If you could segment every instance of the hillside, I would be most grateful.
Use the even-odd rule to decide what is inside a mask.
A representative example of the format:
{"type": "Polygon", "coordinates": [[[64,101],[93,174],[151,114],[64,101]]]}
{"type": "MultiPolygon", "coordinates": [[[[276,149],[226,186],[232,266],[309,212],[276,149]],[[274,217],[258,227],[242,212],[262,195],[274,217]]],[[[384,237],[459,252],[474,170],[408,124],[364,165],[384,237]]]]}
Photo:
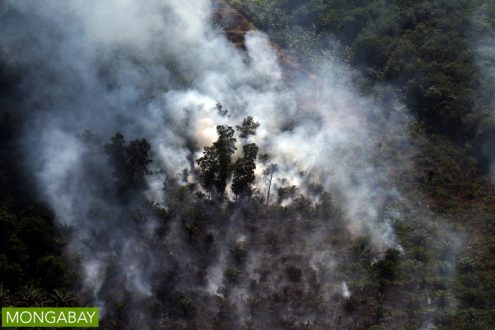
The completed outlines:
{"type": "MultiPolygon", "coordinates": [[[[461,298],[467,294],[477,301],[488,289],[487,303],[493,294],[494,283],[493,244],[494,230],[493,183],[486,170],[491,159],[489,148],[493,128],[488,123],[493,122],[492,97],[484,91],[489,85],[486,78],[478,72],[477,43],[493,34],[493,20],[488,20],[495,7],[487,2],[458,1],[406,2],[390,5],[383,1],[361,2],[345,2],[333,1],[324,4],[316,1],[305,4],[289,1],[230,1],[235,6],[271,34],[275,40],[295,51],[315,57],[324,56],[326,50],[337,52],[358,72],[356,80],[362,87],[362,92],[374,94],[384,84],[392,86],[400,96],[401,100],[419,120],[414,138],[422,145],[418,154],[399,153],[401,137],[393,137],[391,143],[395,148],[396,180],[412,194],[423,194],[425,206],[443,217],[445,222],[467,235],[464,242],[466,258],[476,260],[475,279],[464,279],[465,274],[458,274],[457,295],[461,296],[459,310],[466,309],[464,313],[473,315],[473,301],[461,298]],[[412,170],[404,172],[404,168],[412,170]]],[[[480,329],[491,326],[493,320],[480,327],[471,321],[446,327],[466,328],[472,326],[480,329]]],[[[483,316],[492,314],[490,302],[485,312],[479,311],[483,316]]]]}
{"type": "Polygon", "coordinates": [[[492,92],[495,74],[491,42],[495,36],[494,5],[486,1],[348,1],[194,0],[190,3],[153,0],[145,4],[132,1],[80,2],[24,5],[8,1],[0,2],[0,306],[99,306],[101,329],[488,329],[495,327],[495,194],[492,173],[495,102],[492,92]]]}

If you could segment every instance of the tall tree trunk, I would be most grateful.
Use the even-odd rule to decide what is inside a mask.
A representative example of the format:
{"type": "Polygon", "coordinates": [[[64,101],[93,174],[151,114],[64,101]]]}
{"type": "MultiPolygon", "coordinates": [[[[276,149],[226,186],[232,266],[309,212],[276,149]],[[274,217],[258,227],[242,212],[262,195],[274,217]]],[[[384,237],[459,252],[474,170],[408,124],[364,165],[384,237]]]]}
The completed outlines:
{"type": "Polygon", "coordinates": [[[267,205],[269,205],[270,193],[272,180],[273,176],[274,166],[275,165],[271,164],[271,170],[269,184],[267,195],[267,205]]]}

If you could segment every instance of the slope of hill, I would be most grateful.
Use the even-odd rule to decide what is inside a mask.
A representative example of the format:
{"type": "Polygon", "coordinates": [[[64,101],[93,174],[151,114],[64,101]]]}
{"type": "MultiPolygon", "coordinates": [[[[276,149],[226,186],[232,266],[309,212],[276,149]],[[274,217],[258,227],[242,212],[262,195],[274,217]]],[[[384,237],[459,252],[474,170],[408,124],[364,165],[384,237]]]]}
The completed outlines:
{"type": "Polygon", "coordinates": [[[495,323],[495,191],[488,173],[490,155],[482,153],[493,133],[488,78],[480,74],[471,38],[479,32],[489,33],[493,21],[477,12],[481,2],[453,1],[253,1],[194,0],[194,5],[174,1],[65,3],[27,7],[13,1],[0,3],[0,306],[95,305],[103,306],[103,329],[491,329],[495,323]],[[260,31],[267,31],[274,41],[269,41],[260,31]]]}

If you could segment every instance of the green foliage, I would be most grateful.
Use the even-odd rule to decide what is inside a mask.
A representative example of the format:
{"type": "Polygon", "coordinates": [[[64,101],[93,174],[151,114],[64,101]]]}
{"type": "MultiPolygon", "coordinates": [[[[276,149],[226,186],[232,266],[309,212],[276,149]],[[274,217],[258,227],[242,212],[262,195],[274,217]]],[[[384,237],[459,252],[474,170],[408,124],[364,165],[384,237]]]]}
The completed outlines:
{"type": "Polygon", "coordinates": [[[212,144],[213,146],[204,148],[203,157],[196,160],[202,171],[202,182],[205,189],[210,193],[211,193],[213,186],[216,192],[222,197],[225,191],[226,186],[232,170],[231,161],[231,157],[237,148],[235,145],[236,141],[237,141],[234,136],[235,131],[232,127],[219,125],[217,128],[218,140],[212,144]]]}
{"type": "MultiPolygon", "coordinates": [[[[201,178],[203,186],[210,196],[213,192],[222,200],[227,185],[227,181],[233,176],[232,189],[236,196],[251,195],[251,186],[255,179],[254,171],[256,168],[256,160],[258,151],[258,147],[253,143],[245,144],[242,146],[244,155],[233,164],[231,162],[231,158],[237,148],[236,145],[237,140],[234,136],[235,130],[229,126],[219,125],[217,128],[218,140],[209,147],[204,147],[203,156],[196,160],[201,170],[201,178]]],[[[260,123],[254,122],[253,118],[249,116],[244,119],[242,125],[235,127],[240,133],[241,139],[247,139],[250,135],[254,135],[260,123]]]]}
{"type": "Polygon", "coordinates": [[[247,250],[246,243],[244,242],[237,242],[230,251],[230,253],[235,263],[239,265],[243,263],[246,260],[247,256],[247,250]]]}
{"type": "Polygon", "coordinates": [[[188,240],[193,240],[199,238],[204,232],[204,228],[207,222],[207,218],[203,210],[198,207],[194,207],[189,209],[186,214],[186,218],[184,222],[184,228],[188,236],[188,240]]]}
{"type": "Polygon", "coordinates": [[[382,327],[384,326],[378,325],[374,325],[370,327],[369,326],[368,330],[384,330],[387,328],[382,327]]]}
{"type": "Polygon", "coordinates": [[[399,259],[399,251],[392,249],[388,249],[384,258],[378,261],[372,265],[372,267],[376,277],[376,280],[382,288],[387,285],[396,278],[399,259]]]}
{"type": "Polygon", "coordinates": [[[234,283],[238,283],[240,279],[240,277],[242,273],[238,268],[232,267],[231,268],[227,268],[224,273],[224,275],[229,282],[234,283]]]}
{"type": "Polygon", "coordinates": [[[210,195],[215,182],[219,165],[216,148],[212,147],[204,147],[203,156],[196,160],[202,171],[201,175],[203,187],[207,190],[210,195]]]}
{"type": "MultiPolygon", "coordinates": [[[[36,217],[34,210],[26,212],[20,217],[4,209],[0,209],[0,258],[0,287],[7,288],[15,293],[9,297],[11,304],[21,303],[31,296],[45,297],[45,291],[50,292],[55,289],[63,290],[71,286],[71,273],[61,256],[62,240],[55,230],[52,223],[40,217],[36,217]],[[21,288],[30,282],[29,286],[21,288]]],[[[44,215],[40,211],[39,216],[44,215]]]]}
{"type": "MultiPolygon", "coordinates": [[[[476,164],[442,135],[421,134],[424,149],[420,155],[414,155],[418,171],[413,173],[434,210],[455,224],[472,231],[461,256],[440,219],[406,215],[394,223],[397,239],[404,250],[375,251],[367,237],[356,238],[347,231],[345,216],[338,200],[318,187],[308,187],[309,194],[303,196],[295,185],[278,188],[278,205],[265,205],[256,198],[235,207],[230,203],[225,207],[209,202],[194,185],[166,184],[169,208],[156,210],[160,223],[156,231],[157,238],[170,232],[169,219],[179,219],[188,244],[183,245],[191,259],[180,267],[181,273],[168,276],[152,306],[158,315],[164,311],[172,320],[165,321],[162,326],[175,329],[191,327],[232,329],[234,310],[231,284],[250,293],[253,317],[267,318],[263,311],[283,317],[286,323],[270,324],[264,328],[300,328],[286,320],[295,316],[310,315],[316,319],[323,319],[319,307],[341,301],[343,310],[353,315],[330,326],[343,328],[396,329],[418,329],[425,326],[423,320],[433,320],[443,329],[491,329],[495,323],[495,279],[494,275],[495,245],[493,234],[494,199],[491,186],[476,174],[476,164]],[[204,274],[221,247],[216,244],[229,229],[249,233],[249,252],[246,243],[237,243],[231,246],[222,297],[211,298],[199,292],[178,293],[170,289],[176,277],[189,277],[187,283],[204,285],[204,274]],[[351,297],[320,297],[318,293],[344,278],[352,290],[351,297]],[[322,261],[301,260],[300,247],[309,246],[322,261]],[[248,253],[260,258],[260,269],[247,269],[248,253]],[[183,322],[197,311],[206,315],[192,325],[183,322]],[[214,313],[197,308],[196,302],[210,304],[214,313]],[[307,242],[309,228],[318,234],[315,241],[307,242]],[[234,216],[237,221],[235,227],[230,224],[234,216]]],[[[486,97],[477,92],[479,81],[467,41],[471,32],[466,21],[474,5],[465,1],[328,1],[250,0],[236,3],[240,6],[260,6],[259,19],[286,44],[314,57],[315,46],[325,46],[328,37],[337,36],[342,46],[338,51],[361,72],[363,89],[381,83],[398,83],[404,101],[431,130],[446,134],[454,141],[469,134],[482,136],[494,126],[486,117],[486,97]]],[[[48,211],[30,209],[24,202],[31,199],[18,169],[15,135],[18,117],[1,113],[0,125],[0,305],[69,306],[78,304],[69,287],[74,282],[62,256],[63,238],[56,232],[48,211]]],[[[260,124],[248,117],[236,128],[243,143],[243,156],[232,165],[232,157],[236,149],[235,130],[228,126],[217,126],[218,140],[204,150],[203,157],[198,159],[204,188],[223,195],[230,178],[235,195],[251,195],[258,146],[246,142],[260,124]]],[[[118,132],[105,147],[114,169],[114,179],[122,190],[141,188],[151,160],[149,143],[143,138],[128,143],[118,132]]],[[[86,131],[81,138],[90,145],[100,145],[99,139],[86,131]]],[[[126,312],[126,302],[115,305],[117,319],[126,312]]],[[[221,116],[228,117],[228,111],[218,104],[217,110],[221,116]]],[[[143,215],[136,211],[132,216],[137,222],[143,215]]],[[[114,321],[115,329],[126,326],[114,321]]],[[[399,151],[397,157],[409,157],[399,151]]],[[[409,188],[403,180],[400,187],[409,188]]],[[[416,186],[408,192],[417,193],[416,186]]]]}
{"type": "Polygon", "coordinates": [[[260,125],[260,123],[254,121],[253,117],[249,116],[243,120],[242,125],[238,125],[236,126],[236,130],[240,132],[239,136],[244,139],[248,138],[251,135],[255,135],[257,129],[260,125]]]}
{"type": "Polygon", "coordinates": [[[111,138],[111,142],[104,146],[105,152],[107,153],[114,168],[114,177],[116,181],[119,192],[128,193],[133,189],[140,187],[144,184],[144,177],[149,174],[148,166],[152,162],[151,157],[151,147],[148,141],[144,138],[133,140],[127,145],[124,137],[121,133],[117,133],[111,138]]]}
{"type": "Polygon", "coordinates": [[[359,71],[359,75],[355,77],[363,92],[377,96],[375,86],[387,83],[393,85],[403,97],[401,101],[424,123],[429,131],[443,134],[462,146],[467,142],[475,147],[474,154],[480,161],[484,161],[481,148],[493,136],[495,128],[492,111],[492,94],[479,86],[488,86],[478,72],[476,55],[473,49],[482,35],[493,35],[493,21],[489,13],[493,13],[495,6],[491,3],[481,0],[470,1],[466,0],[405,1],[393,2],[382,0],[363,1],[319,0],[302,1],[282,0],[251,0],[243,1],[231,0],[230,2],[245,13],[282,45],[303,55],[302,60],[309,58],[308,62],[319,63],[326,60],[329,54],[338,55],[359,71]]]}
{"type": "Polygon", "coordinates": [[[18,292],[16,296],[17,301],[20,306],[29,307],[42,307],[49,303],[49,300],[45,291],[36,287],[28,285],[21,288],[18,292]]]}
{"type": "Polygon", "coordinates": [[[23,281],[24,274],[21,265],[17,263],[10,262],[8,258],[4,255],[0,253],[0,282],[4,285],[9,288],[14,288],[19,286],[23,281]]]}
{"type": "Polygon", "coordinates": [[[220,194],[224,193],[228,178],[230,177],[231,171],[231,157],[237,148],[235,145],[236,141],[234,137],[234,131],[232,127],[219,125],[221,126],[217,126],[218,139],[213,145],[217,153],[218,165],[216,176],[216,179],[214,180],[214,184],[217,190],[220,194]]]}
{"type": "Polygon", "coordinates": [[[66,282],[66,277],[65,270],[68,268],[64,261],[63,257],[50,255],[39,259],[36,266],[36,271],[37,275],[40,280],[42,287],[50,289],[53,289],[66,286],[71,284],[66,282]]]}
{"type": "Polygon", "coordinates": [[[48,295],[51,302],[51,306],[58,307],[73,307],[77,306],[77,300],[73,292],[69,290],[65,289],[54,289],[52,293],[53,294],[48,295]]]}
{"type": "Polygon", "coordinates": [[[182,297],[179,301],[179,307],[183,314],[186,315],[187,315],[193,312],[195,308],[194,307],[193,301],[190,298],[186,297],[182,297]]]}
{"type": "Polygon", "coordinates": [[[254,172],[256,168],[256,161],[258,150],[257,145],[253,143],[243,145],[244,156],[238,159],[234,165],[233,177],[232,186],[232,190],[236,196],[243,195],[251,196],[251,186],[254,182],[256,178],[254,172]]]}
{"type": "Polygon", "coordinates": [[[39,204],[34,195],[33,185],[22,163],[23,159],[19,136],[25,118],[23,113],[16,110],[15,104],[8,101],[3,97],[15,91],[17,79],[10,70],[4,67],[4,61],[0,62],[0,80],[2,103],[0,111],[0,266],[0,306],[27,306],[56,305],[53,294],[64,292],[67,299],[70,295],[75,300],[71,290],[74,283],[73,271],[66,265],[62,256],[64,237],[55,227],[51,211],[39,204]]]}

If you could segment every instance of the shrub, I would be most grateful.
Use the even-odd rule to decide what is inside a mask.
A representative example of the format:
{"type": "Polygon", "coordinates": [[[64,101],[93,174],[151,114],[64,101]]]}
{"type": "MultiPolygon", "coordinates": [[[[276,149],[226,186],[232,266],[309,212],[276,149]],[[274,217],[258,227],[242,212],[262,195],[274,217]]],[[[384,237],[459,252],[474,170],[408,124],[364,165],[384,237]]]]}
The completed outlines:
{"type": "Polygon", "coordinates": [[[288,279],[292,282],[300,282],[302,277],[302,271],[300,268],[293,265],[288,265],[285,269],[286,274],[288,279]]]}

